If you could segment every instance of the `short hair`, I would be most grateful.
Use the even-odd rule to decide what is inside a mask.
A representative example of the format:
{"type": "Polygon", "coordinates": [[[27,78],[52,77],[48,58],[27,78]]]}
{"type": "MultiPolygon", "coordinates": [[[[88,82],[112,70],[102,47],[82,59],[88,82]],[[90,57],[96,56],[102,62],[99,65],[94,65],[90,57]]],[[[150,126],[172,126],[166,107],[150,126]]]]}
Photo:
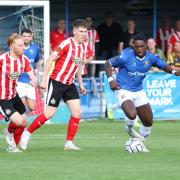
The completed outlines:
{"type": "Polygon", "coordinates": [[[8,37],[7,42],[8,47],[12,46],[10,45],[15,41],[13,40],[19,39],[23,39],[22,36],[16,33],[13,33],[8,37]]]}
{"type": "Polygon", "coordinates": [[[72,25],[74,27],[72,28],[77,28],[81,27],[88,28],[88,24],[87,21],[86,21],[82,19],[78,19],[74,21],[72,25]]]}
{"type": "Polygon", "coordinates": [[[24,33],[28,33],[32,34],[32,31],[30,29],[26,28],[25,28],[21,31],[21,35],[24,33]]]}
{"type": "Polygon", "coordinates": [[[146,42],[146,37],[143,33],[139,33],[133,36],[133,40],[134,38],[133,42],[139,40],[144,40],[142,41],[146,42]]]}

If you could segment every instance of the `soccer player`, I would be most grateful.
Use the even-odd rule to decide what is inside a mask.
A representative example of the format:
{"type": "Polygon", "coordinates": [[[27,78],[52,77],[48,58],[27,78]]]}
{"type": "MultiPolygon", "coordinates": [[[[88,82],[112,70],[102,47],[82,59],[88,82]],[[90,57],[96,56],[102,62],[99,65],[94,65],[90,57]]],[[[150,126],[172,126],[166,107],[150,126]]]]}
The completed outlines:
{"type": "Polygon", "coordinates": [[[53,51],[47,61],[45,66],[43,79],[40,86],[44,89],[47,87],[48,73],[51,67],[52,62],[55,61],[55,66],[50,76],[48,85],[47,100],[47,106],[44,112],[35,119],[29,127],[27,131],[24,131],[20,142],[20,146],[23,150],[27,149],[27,145],[30,137],[33,132],[37,129],[41,127],[48,119],[52,118],[56,111],[61,99],[62,98],[68,107],[71,113],[71,115],[68,126],[68,130],[66,140],[67,140],[64,146],[64,150],[80,150],[73,142],[75,136],[79,125],[80,118],[81,112],[80,105],[80,101],[78,92],[74,83],[75,76],[76,74],[78,81],[81,94],[82,93],[86,93],[85,89],[82,82],[82,61],[84,58],[85,53],[84,52],[85,47],[84,42],[86,37],[87,29],[87,22],[83,20],[79,19],[73,23],[73,32],[74,36],[67,39],[60,44],[55,51],[53,51]]]}
{"type": "Polygon", "coordinates": [[[26,56],[23,55],[25,46],[24,45],[23,37],[17,34],[13,34],[7,39],[7,43],[9,47],[9,51],[5,53],[0,56],[0,112],[5,118],[10,119],[10,122],[8,128],[3,131],[4,134],[8,145],[7,151],[10,152],[20,152],[20,150],[16,147],[19,142],[21,135],[23,132],[26,125],[26,118],[27,120],[25,113],[26,110],[23,103],[18,95],[16,91],[16,83],[20,75],[24,70],[28,74],[30,78],[30,82],[29,83],[33,86],[35,86],[36,82],[34,74],[30,65],[30,63],[26,56]],[[14,134],[16,138],[14,140],[14,134]]]}
{"type": "MultiPolygon", "coordinates": [[[[171,68],[165,61],[159,58],[160,57],[151,53],[146,50],[146,40],[144,34],[138,34],[134,36],[134,50],[124,53],[118,56],[112,58],[108,60],[105,64],[105,69],[111,89],[113,90],[117,90],[118,102],[124,112],[126,116],[125,118],[126,122],[125,130],[130,136],[136,138],[140,138],[144,142],[146,138],[150,135],[153,122],[153,116],[151,108],[144,90],[143,91],[142,83],[149,69],[153,66],[157,67],[162,70],[168,73],[171,73],[177,76],[180,76],[180,71],[176,71],[171,68]],[[142,123],[138,134],[133,128],[137,115],[138,115],[142,123]],[[112,74],[112,67],[118,67],[119,69],[116,80],[113,79],[112,74]]],[[[143,152],[148,152],[148,149],[144,146],[143,152]]]]}
{"type": "MultiPolygon", "coordinates": [[[[25,72],[23,72],[20,76],[17,83],[17,91],[20,97],[27,109],[27,110],[32,111],[35,109],[36,101],[36,94],[35,87],[33,87],[29,84],[30,80],[30,79],[27,73],[25,72]]],[[[25,46],[24,55],[26,55],[30,61],[31,63],[32,68],[34,69],[34,73],[36,76],[37,78],[39,69],[40,52],[40,48],[32,42],[33,35],[31,30],[29,29],[23,29],[21,33],[22,36],[24,41],[25,46]]]]}

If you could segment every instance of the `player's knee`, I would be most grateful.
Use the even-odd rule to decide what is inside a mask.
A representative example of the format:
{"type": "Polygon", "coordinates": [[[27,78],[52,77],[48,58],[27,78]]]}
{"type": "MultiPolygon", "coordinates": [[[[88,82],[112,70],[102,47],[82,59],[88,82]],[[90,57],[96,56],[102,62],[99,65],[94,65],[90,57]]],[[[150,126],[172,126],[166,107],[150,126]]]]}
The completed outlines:
{"type": "Polygon", "coordinates": [[[26,126],[26,120],[23,119],[23,117],[21,117],[17,119],[14,123],[18,126],[26,126]]]}
{"type": "Polygon", "coordinates": [[[47,119],[49,119],[53,117],[55,113],[54,111],[45,111],[44,114],[47,119]]]}
{"type": "Polygon", "coordinates": [[[82,110],[78,109],[74,111],[73,110],[72,115],[73,117],[80,118],[81,116],[81,111],[82,110]]]}
{"type": "Polygon", "coordinates": [[[132,111],[128,113],[127,112],[127,117],[132,120],[136,119],[137,113],[136,111],[132,111]]]}

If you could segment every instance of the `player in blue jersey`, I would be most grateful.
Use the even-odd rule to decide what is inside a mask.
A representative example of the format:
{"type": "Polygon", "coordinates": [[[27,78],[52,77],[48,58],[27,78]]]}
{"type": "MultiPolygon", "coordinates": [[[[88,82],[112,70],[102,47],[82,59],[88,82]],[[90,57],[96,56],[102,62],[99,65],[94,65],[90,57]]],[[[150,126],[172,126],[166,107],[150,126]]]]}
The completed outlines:
{"type": "MultiPolygon", "coordinates": [[[[128,51],[110,59],[105,63],[105,69],[111,89],[113,90],[117,90],[117,95],[119,104],[124,112],[126,117],[125,116],[126,123],[125,130],[130,136],[136,138],[140,138],[144,142],[146,138],[150,135],[153,122],[153,116],[151,108],[148,99],[144,90],[142,86],[143,80],[148,72],[152,66],[157,67],[165,72],[173,74],[180,77],[180,71],[175,71],[158,56],[153,54],[146,50],[146,40],[144,34],[138,34],[134,36],[134,46],[132,51],[128,51]],[[138,133],[133,129],[135,122],[137,115],[142,123],[138,133]],[[112,74],[112,67],[119,69],[116,80],[113,79],[112,74]]],[[[144,145],[144,152],[149,152],[144,145]]]]}
{"type": "MultiPolygon", "coordinates": [[[[36,103],[35,102],[36,98],[35,87],[33,87],[29,84],[30,80],[27,74],[27,73],[24,72],[19,78],[17,84],[17,91],[24,104],[29,111],[33,111],[35,108],[36,103]]],[[[33,36],[32,31],[29,29],[23,29],[21,33],[22,36],[24,41],[25,47],[24,53],[28,58],[30,61],[32,67],[33,67],[36,78],[38,75],[39,64],[40,56],[40,48],[32,42],[33,36]]]]}

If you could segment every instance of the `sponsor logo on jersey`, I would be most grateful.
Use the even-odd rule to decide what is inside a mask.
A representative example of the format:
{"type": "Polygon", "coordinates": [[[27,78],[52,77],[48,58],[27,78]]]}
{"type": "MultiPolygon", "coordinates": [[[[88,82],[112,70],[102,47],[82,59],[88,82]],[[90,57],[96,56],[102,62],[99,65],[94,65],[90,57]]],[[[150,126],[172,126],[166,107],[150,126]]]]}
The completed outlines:
{"type": "Polygon", "coordinates": [[[142,77],[146,75],[146,73],[141,73],[143,72],[134,71],[136,72],[128,72],[128,75],[131,76],[141,76],[142,77]]]}
{"type": "Polygon", "coordinates": [[[73,62],[78,65],[81,64],[82,59],[80,58],[82,57],[76,57],[78,58],[73,58],[73,62]]]}
{"type": "Polygon", "coordinates": [[[9,79],[11,80],[15,80],[19,78],[20,74],[19,72],[13,72],[9,74],[9,79]]]}

